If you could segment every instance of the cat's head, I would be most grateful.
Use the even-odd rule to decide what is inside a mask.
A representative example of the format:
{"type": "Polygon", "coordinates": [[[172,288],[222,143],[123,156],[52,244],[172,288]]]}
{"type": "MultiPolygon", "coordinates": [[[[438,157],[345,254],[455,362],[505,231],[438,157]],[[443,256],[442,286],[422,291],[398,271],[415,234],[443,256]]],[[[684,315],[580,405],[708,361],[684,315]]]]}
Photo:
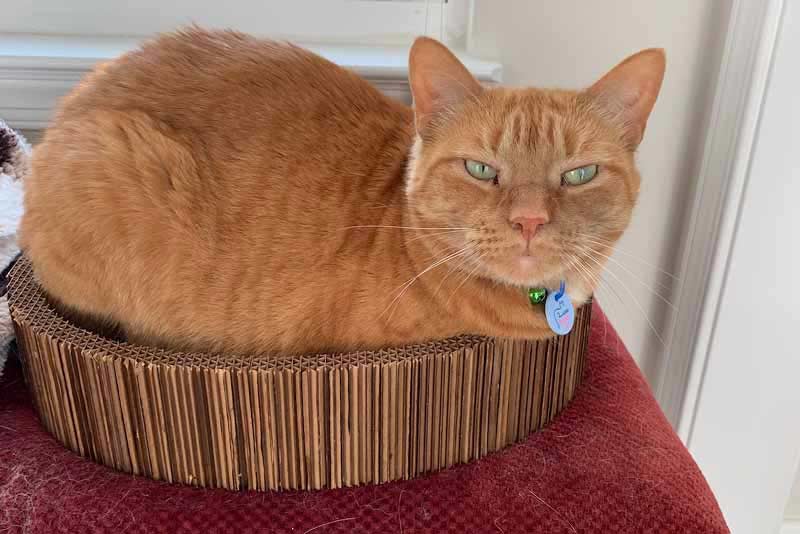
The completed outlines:
{"type": "Polygon", "coordinates": [[[572,298],[583,300],[592,293],[606,257],[629,223],[641,181],[633,159],[661,85],[666,61],[662,50],[646,50],[628,58],[591,87],[582,91],[494,88],[483,88],[451,52],[433,39],[421,38],[412,47],[409,64],[417,133],[408,168],[406,189],[412,220],[423,227],[440,229],[425,240],[437,257],[458,253],[448,263],[479,276],[522,287],[537,286],[555,287],[565,278],[572,298]]]}

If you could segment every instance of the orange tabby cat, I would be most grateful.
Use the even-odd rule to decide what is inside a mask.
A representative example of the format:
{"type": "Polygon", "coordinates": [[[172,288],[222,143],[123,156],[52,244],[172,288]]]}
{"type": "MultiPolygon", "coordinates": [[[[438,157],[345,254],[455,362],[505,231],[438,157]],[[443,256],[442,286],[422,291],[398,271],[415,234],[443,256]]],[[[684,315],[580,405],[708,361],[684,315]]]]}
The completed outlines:
{"type": "Polygon", "coordinates": [[[556,287],[563,278],[576,305],[588,299],[607,255],[628,224],[640,185],[633,157],[661,84],[665,63],[662,50],[647,50],[631,57],[586,91],[483,88],[442,44],[424,37],[414,42],[409,63],[414,110],[387,97],[358,76],[300,48],[234,33],[191,30],[161,37],[95,71],[65,100],[34,156],[32,174],[27,184],[21,242],[45,291],[69,309],[117,324],[136,342],[183,349],[247,352],[306,352],[391,346],[466,333],[534,338],[552,335],[541,308],[530,305],[525,288],[536,286],[556,287]]]}

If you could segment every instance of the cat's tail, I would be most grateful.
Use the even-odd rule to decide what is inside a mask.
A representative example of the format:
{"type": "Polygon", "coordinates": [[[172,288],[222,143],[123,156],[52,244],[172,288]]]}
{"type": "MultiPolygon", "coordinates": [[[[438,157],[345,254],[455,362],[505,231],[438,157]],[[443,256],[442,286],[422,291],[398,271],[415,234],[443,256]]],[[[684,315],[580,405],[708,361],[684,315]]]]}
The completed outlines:
{"type": "Polygon", "coordinates": [[[30,171],[30,165],[31,147],[23,135],[17,132],[0,119],[0,175],[5,175],[15,181],[24,179],[30,171]]]}

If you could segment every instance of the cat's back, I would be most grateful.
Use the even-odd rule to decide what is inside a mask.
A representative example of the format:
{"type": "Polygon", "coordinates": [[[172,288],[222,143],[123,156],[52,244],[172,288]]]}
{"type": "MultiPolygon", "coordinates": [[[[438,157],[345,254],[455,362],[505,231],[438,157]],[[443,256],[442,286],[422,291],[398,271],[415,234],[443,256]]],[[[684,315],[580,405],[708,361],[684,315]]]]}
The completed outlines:
{"type": "Polygon", "coordinates": [[[403,106],[389,99],[359,76],[305,49],[288,43],[259,38],[233,31],[189,30],[167,34],[147,42],[140,48],[102,66],[80,84],[61,107],[59,120],[75,118],[97,109],[143,112],[169,127],[202,135],[207,127],[224,127],[225,131],[216,131],[215,135],[247,135],[252,128],[264,131],[265,120],[286,119],[282,127],[290,129],[311,112],[318,119],[323,117],[345,119],[368,113],[403,113],[403,106]]]}
{"type": "Polygon", "coordinates": [[[203,328],[217,340],[228,334],[215,295],[230,293],[227,316],[239,309],[243,316],[257,304],[255,289],[265,294],[292,290],[291,284],[272,282],[264,272],[293,278],[309,266],[300,262],[297,251],[315,250],[323,258],[340,246],[329,238],[330,229],[348,226],[352,213],[341,207],[386,201],[378,197],[397,189],[413,131],[410,109],[387,97],[357,75],[299,47],[236,33],[193,30],[161,36],[138,49],[95,69],[63,102],[33,157],[32,173],[26,185],[25,210],[19,237],[45,290],[69,306],[118,321],[129,319],[156,337],[163,326],[166,337],[194,336],[203,328]]]}

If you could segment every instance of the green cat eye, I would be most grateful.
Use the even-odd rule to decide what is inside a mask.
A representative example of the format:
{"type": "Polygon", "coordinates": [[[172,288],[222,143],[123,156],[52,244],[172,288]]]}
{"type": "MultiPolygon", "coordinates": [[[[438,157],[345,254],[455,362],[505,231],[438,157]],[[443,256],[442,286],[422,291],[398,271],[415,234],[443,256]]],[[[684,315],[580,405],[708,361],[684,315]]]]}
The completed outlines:
{"type": "Polygon", "coordinates": [[[481,162],[473,160],[465,160],[465,167],[468,173],[473,177],[479,180],[489,181],[497,178],[497,171],[493,167],[481,162]]]}
{"type": "Polygon", "coordinates": [[[598,171],[598,165],[594,164],[585,166],[568,171],[562,174],[562,179],[565,184],[570,185],[582,185],[592,180],[596,175],[598,171]]]}

